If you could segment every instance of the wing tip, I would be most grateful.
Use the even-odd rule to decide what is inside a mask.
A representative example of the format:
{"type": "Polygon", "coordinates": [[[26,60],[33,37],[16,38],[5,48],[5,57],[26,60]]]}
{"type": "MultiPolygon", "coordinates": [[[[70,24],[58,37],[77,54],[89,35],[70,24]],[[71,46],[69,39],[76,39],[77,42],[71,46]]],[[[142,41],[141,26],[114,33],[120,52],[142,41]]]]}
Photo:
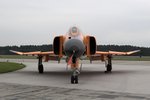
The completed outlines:
{"type": "Polygon", "coordinates": [[[142,50],[136,50],[128,52],[127,51],[127,55],[133,54],[141,51],[142,50]]]}
{"type": "Polygon", "coordinates": [[[23,53],[21,52],[16,51],[12,50],[8,50],[11,52],[16,54],[23,55],[23,53]]]}

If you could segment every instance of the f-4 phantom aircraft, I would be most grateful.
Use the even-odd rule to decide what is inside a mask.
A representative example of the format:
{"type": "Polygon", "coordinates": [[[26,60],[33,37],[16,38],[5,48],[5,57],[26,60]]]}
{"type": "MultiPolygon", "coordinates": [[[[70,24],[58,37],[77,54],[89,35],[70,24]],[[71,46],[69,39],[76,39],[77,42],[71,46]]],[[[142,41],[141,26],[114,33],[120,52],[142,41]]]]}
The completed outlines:
{"type": "Polygon", "coordinates": [[[97,51],[96,38],[92,36],[84,36],[76,26],[69,28],[69,33],[68,31],[65,35],[57,36],[55,37],[53,41],[53,51],[43,52],[39,51],[31,52],[22,52],[10,50],[12,52],[21,55],[36,55],[38,59],[38,69],[39,73],[43,73],[44,71],[42,60],[44,57],[45,61],[53,60],[60,61],[61,58],[65,57],[67,65],[71,68],[72,72],[71,79],[71,83],[73,84],[77,84],[78,82],[78,76],[80,72],[80,69],[79,62],[82,57],[86,57],[89,58],[90,61],[97,60],[105,61],[106,73],[111,72],[112,70],[112,56],[115,55],[130,55],[134,53],[141,51],[139,50],[131,51],[127,52],[109,51],[108,52],[102,51],[97,51]]]}

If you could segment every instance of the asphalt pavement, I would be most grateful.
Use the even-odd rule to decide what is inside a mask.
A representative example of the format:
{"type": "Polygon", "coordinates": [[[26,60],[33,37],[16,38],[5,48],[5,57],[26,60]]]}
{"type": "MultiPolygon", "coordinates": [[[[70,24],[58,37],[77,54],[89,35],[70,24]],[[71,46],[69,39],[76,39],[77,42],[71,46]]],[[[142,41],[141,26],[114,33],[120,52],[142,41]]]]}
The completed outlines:
{"type": "Polygon", "coordinates": [[[37,68],[37,60],[33,60],[27,59],[29,60],[21,59],[0,59],[0,61],[9,61],[21,63],[25,64],[26,66],[25,68],[18,71],[2,74],[0,74],[0,99],[6,99],[11,100],[11,98],[22,99],[24,100],[29,99],[33,99],[37,100],[39,97],[39,100],[40,100],[43,96],[44,100],[71,100],[68,98],[72,98],[74,100],[84,100],[82,99],[91,100],[127,100],[150,100],[150,62],[146,61],[113,61],[113,68],[112,73],[104,73],[105,69],[104,64],[103,62],[93,62],[93,64],[91,64],[87,61],[83,62],[81,74],[79,76],[79,84],[70,84],[70,80],[71,72],[70,70],[66,70],[66,65],[63,61],[59,64],[56,62],[51,61],[49,62],[44,62],[44,74],[39,74],[37,68]],[[17,91],[15,93],[9,91],[17,91]],[[39,96],[37,95],[40,94],[39,96]]]}

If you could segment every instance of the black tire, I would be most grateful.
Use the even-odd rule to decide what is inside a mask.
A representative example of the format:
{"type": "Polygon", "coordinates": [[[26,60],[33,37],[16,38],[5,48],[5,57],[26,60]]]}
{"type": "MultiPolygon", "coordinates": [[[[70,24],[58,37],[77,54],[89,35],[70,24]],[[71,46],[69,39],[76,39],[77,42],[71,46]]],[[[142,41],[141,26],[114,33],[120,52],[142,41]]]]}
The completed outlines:
{"type": "Polygon", "coordinates": [[[39,65],[38,68],[40,74],[42,74],[44,71],[43,65],[39,65]]]}
{"type": "Polygon", "coordinates": [[[73,75],[71,77],[71,84],[74,84],[74,81],[75,79],[73,75]]]}
{"type": "Polygon", "coordinates": [[[78,76],[75,76],[75,84],[78,84],[78,76]]]}
{"type": "Polygon", "coordinates": [[[107,68],[107,72],[111,72],[112,70],[112,65],[109,65],[108,63],[107,68]]]}

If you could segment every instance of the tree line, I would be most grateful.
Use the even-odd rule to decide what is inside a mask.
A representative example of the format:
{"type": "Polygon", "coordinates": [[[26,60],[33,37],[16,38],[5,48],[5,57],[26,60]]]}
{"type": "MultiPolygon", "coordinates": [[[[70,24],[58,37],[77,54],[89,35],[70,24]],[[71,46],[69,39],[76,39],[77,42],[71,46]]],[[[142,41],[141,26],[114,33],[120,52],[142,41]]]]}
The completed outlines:
{"type": "MultiPolygon", "coordinates": [[[[21,46],[8,46],[0,47],[0,55],[12,55],[14,54],[9,51],[10,50],[20,51],[24,52],[39,51],[51,51],[53,50],[53,46],[51,45],[23,45],[21,46]]],[[[97,50],[102,51],[110,51],[108,50],[117,51],[129,51],[136,50],[140,50],[142,51],[136,54],[133,55],[138,56],[150,56],[150,48],[148,47],[140,47],[128,45],[98,45],[97,48],[97,50]]]]}

